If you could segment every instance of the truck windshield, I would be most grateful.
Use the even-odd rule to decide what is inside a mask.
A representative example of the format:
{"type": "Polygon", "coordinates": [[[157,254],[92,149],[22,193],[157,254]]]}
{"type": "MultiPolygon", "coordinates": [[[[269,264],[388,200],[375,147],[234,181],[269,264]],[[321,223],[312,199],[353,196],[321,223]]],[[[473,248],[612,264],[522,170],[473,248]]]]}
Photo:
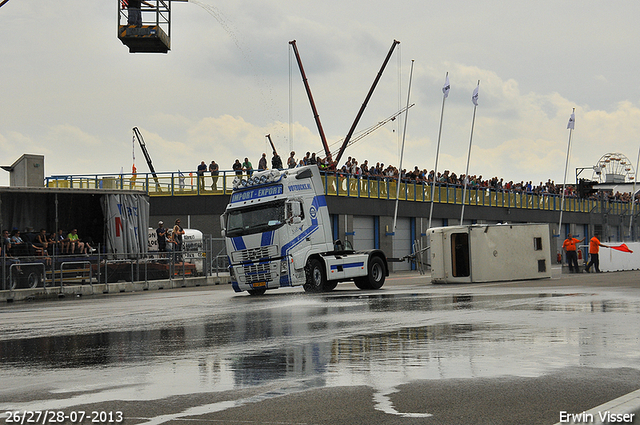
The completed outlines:
{"type": "Polygon", "coordinates": [[[263,232],[268,230],[272,230],[281,226],[284,224],[284,207],[285,203],[283,199],[280,201],[272,202],[240,209],[233,210],[228,213],[227,228],[226,232],[227,236],[232,237],[263,232]]]}

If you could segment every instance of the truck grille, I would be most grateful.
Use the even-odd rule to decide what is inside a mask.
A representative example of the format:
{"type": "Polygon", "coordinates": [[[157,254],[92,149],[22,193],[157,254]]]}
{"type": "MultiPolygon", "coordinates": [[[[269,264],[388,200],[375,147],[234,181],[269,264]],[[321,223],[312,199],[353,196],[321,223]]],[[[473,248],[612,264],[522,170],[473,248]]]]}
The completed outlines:
{"type": "Polygon", "coordinates": [[[244,276],[247,284],[251,284],[257,282],[262,282],[266,281],[269,282],[273,280],[271,269],[271,264],[278,264],[276,263],[268,262],[266,263],[259,263],[244,267],[244,276]]]}
{"type": "Polygon", "coordinates": [[[233,252],[231,256],[233,263],[241,263],[252,262],[257,261],[261,259],[272,258],[277,256],[277,245],[269,245],[271,246],[266,246],[254,248],[238,251],[233,252]]]}
{"type": "Polygon", "coordinates": [[[243,263],[242,270],[237,277],[241,283],[252,284],[258,282],[272,282],[277,274],[278,263],[270,260],[278,256],[278,250],[276,245],[267,246],[254,248],[232,252],[231,257],[234,264],[243,263]]]}

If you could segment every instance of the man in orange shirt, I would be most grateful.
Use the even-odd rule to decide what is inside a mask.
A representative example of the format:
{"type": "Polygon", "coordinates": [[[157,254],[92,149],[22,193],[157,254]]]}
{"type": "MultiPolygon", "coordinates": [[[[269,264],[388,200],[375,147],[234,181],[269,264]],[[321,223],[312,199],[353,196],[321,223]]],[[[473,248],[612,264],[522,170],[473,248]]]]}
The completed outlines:
{"type": "Polygon", "coordinates": [[[585,241],[585,237],[581,240],[574,238],[571,233],[569,233],[562,246],[566,253],[566,257],[569,267],[570,273],[576,273],[580,272],[577,259],[577,251],[576,244],[585,241]]]}
{"type": "Polygon", "coordinates": [[[590,266],[593,265],[596,273],[600,273],[599,264],[599,247],[604,247],[608,248],[609,246],[600,243],[599,238],[599,234],[595,233],[593,238],[591,238],[590,242],[589,251],[590,259],[585,268],[585,272],[589,273],[590,266]]]}

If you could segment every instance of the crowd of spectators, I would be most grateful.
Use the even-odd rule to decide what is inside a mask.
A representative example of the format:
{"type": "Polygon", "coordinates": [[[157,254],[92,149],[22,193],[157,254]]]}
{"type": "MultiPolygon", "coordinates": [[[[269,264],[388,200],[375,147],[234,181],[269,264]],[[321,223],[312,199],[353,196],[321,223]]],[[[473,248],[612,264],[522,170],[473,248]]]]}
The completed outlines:
{"type": "MultiPolygon", "coordinates": [[[[336,174],[343,177],[355,177],[361,179],[371,179],[381,181],[395,181],[399,179],[403,182],[430,185],[435,181],[435,185],[444,186],[461,187],[465,185],[472,189],[484,189],[514,193],[524,193],[540,195],[554,195],[575,198],[579,197],[578,188],[573,184],[559,184],[549,179],[536,185],[531,181],[507,181],[496,176],[487,179],[481,175],[473,175],[457,174],[448,170],[435,172],[415,166],[412,170],[403,169],[401,173],[397,167],[390,164],[386,165],[382,162],[370,163],[365,159],[361,164],[355,157],[349,157],[340,167],[330,153],[324,158],[308,151],[304,157],[297,159],[293,150],[284,162],[275,150],[271,159],[271,169],[293,168],[308,165],[317,165],[324,174],[336,174]]],[[[601,190],[588,196],[589,199],[611,201],[631,202],[631,192],[616,192],[601,190]]],[[[247,175],[251,176],[255,170],[248,158],[244,158],[244,163],[237,158],[231,168],[237,176],[247,175]]],[[[218,166],[213,160],[209,168],[213,179],[212,189],[217,190],[218,166]]],[[[262,153],[258,163],[257,171],[262,171],[268,169],[267,153],[262,153]]],[[[205,169],[204,160],[198,168],[198,176],[203,180],[205,169]]],[[[204,182],[200,182],[201,191],[204,188],[204,182]]],[[[640,202],[640,196],[636,195],[636,202],[640,202]]]]}
{"type": "MultiPolygon", "coordinates": [[[[433,170],[421,169],[416,165],[413,170],[403,169],[401,173],[397,167],[378,162],[374,165],[365,160],[360,164],[356,158],[349,157],[342,166],[338,166],[337,162],[332,159],[332,155],[328,154],[325,158],[321,158],[314,153],[306,152],[305,156],[299,160],[295,158],[295,151],[292,151],[286,161],[286,168],[293,168],[308,165],[317,165],[323,172],[331,174],[338,174],[342,176],[389,181],[401,179],[401,182],[431,185],[435,181],[436,185],[445,185],[462,187],[466,184],[468,188],[489,189],[500,191],[541,195],[545,194],[563,196],[563,185],[555,182],[550,179],[537,185],[530,181],[506,181],[502,178],[497,177],[485,178],[481,175],[473,175],[467,176],[446,170],[437,173],[433,170]]],[[[599,191],[589,196],[590,199],[613,201],[630,202],[632,196],[630,192],[623,192],[599,191]]],[[[254,170],[246,157],[242,165],[237,159],[232,169],[239,175],[243,173],[251,174],[254,170]]],[[[564,184],[564,197],[574,198],[580,196],[575,184],[564,184]]],[[[278,154],[274,151],[271,163],[273,168],[282,169],[283,162],[278,154]]],[[[266,152],[259,160],[259,171],[267,168],[266,152]]],[[[636,202],[640,199],[637,195],[636,202]]]]}
{"type": "Polygon", "coordinates": [[[66,234],[61,228],[56,232],[48,233],[45,229],[41,229],[39,233],[34,232],[32,228],[28,228],[23,234],[19,229],[15,228],[10,233],[7,229],[2,231],[2,235],[0,249],[0,255],[11,257],[20,257],[27,256],[44,258],[48,259],[51,255],[87,255],[96,250],[89,245],[93,242],[89,239],[85,240],[81,240],[75,228],[66,234]]]}

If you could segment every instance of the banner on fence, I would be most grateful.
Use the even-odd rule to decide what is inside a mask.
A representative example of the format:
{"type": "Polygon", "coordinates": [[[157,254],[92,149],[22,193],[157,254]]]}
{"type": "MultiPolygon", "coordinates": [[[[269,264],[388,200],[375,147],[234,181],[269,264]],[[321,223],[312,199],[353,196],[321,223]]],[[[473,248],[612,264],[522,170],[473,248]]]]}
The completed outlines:
{"type": "Polygon", "coordinates": [[[136,254],[147,254],[149,211],[149,202],[143,195],[131,194],[109,194],[102,197],[102,206],[105,223],[107,252],[114,254],[123,254],[127,253],[136,254]]]}

